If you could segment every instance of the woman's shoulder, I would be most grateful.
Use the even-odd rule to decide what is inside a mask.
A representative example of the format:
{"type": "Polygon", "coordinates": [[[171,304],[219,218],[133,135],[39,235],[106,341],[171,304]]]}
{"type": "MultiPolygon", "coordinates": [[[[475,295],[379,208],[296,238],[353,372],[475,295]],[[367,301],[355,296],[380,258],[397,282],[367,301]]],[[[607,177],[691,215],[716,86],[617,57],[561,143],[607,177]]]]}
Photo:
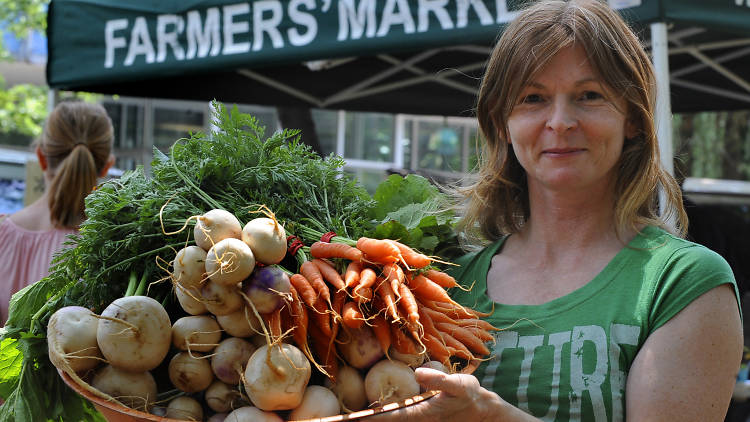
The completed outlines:
{"type": "Polygon", "coordinates": [[[731,269],[726,261],[721,255],[705,246],[684,238],[679,237],[662,228],[650,226],[644,229],[640,234],[641,242],[654,258],[669,262],[673,265],[676,263],[681,263],[701,266],[713,271],[722,270],[731,273],[731,269]]]}

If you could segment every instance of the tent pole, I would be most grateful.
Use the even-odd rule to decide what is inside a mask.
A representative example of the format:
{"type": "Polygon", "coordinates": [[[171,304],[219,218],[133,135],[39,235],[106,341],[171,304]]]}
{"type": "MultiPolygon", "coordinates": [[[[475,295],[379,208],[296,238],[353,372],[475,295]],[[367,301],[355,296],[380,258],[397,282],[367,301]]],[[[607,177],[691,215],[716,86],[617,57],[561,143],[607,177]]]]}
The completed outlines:
{"type": "Polygon", "coordinates": [[[47,101],[47,110],[48,114],[51,113],[59,101],[59,90],[55,88],[51,88],[48,90],[47,101]]]}
{"type": "MultiPolygon", "coordinates": [[[[664,169],[674,175],[671,114],[669,78],[668,47],[667,28],[666,24],[662,22],[651,23],[651,45],[652,59],[655,71],[657,94],[655,116],[654,115],[661,160],[664,169]]],[[[660,212],[664,215],[666,201],[664,190],[660,188],[659,194],[660,212]]],[[[675,222],[671,219],[665,223],[673,229],[675,222]]]]}

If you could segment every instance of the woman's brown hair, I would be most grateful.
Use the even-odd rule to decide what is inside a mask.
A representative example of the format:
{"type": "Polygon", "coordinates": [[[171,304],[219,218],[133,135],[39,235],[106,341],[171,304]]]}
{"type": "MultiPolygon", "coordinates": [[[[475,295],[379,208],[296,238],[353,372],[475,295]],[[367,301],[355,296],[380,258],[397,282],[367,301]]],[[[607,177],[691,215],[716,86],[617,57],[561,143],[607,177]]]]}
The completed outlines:
{"type": "Polygon", "coordinates": [[[505,234],[517,232],[529,217],[529,204],[525,173],[507,142],[507,124],[514,105],[522,90],[557,52],[574,44],[584,48],[591,64],[611,90],[621,95],[627,104],[627,118],[638,130],[638,135],[625,140],[615,184],[615,223],[618,233],[650,224],[668,227],[667,220],[675,221],[677,233],[684,235],[687,225],[687,218],[683,208],[679,186],[674,179],[661,165],[653,115],[655,104],[655,78],[652,65],[638,38],[621,17],[604,2],[596,0],[545,0],[533,4],[522,12],[508,25],[492,51],[481,85],[477,105],[477,116],[484,143],[476,181],[462,191],[467,198],[462,227],[470,236],[494,240],[505,234]],[[659,209],[659,187],[663,192],[662,212],[659,209]]]}
{"type": "Polygon", "coordinates": [[[85,218],[84,207],[84,199],[95,187],[98,177],[109,161],[113,142],[113,128],[111,120],[102,105],[75,101],[68,101],[58,104],[49,116],[38,144],[47,161],[48,169],[52,175],[51,183],[48,187],[49,193],[49,205],[51,220],[56,227],[75,228],[85,218]]]}

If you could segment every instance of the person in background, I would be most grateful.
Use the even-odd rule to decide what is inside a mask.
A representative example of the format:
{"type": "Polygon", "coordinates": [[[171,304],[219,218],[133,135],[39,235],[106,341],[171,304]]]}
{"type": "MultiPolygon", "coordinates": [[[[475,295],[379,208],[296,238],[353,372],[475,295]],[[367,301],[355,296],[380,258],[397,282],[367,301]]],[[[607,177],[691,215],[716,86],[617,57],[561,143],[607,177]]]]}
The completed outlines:
{"type": "Polygon", "coordinates": [[[113,138],[113,128],[111,120],[102,105],[83,102],[66,101],[58,104],[47,119],[42,136],[37,142],[35,151],[44,176],[45,190],[40,198],[18,212],[5,216],[0,224],[0,267],[2,271],[0,294],[0,322],[4,325],[8,315],[8,307],[11,296],[18,291],[48,275],[48,270],[54,254],[62,248],[67,236],[76,233],[78,226],[85,220],[84,199],[96,185],[99,177],[104,177],[115,159],[112,154],[113,138]]]}
{"type": "Polygon", "coordinates": [[[727,411],[742,353],[742,332],[737,290],[731,268],[719,254],[682,238],[688,225],[678,184],[661,165],[654,125],[655,81],[652,65],[640,42],[621,17],[602,0],[541,1],[533,3],[508,25],[491,54],[479,93],[477,115],[485,144],[476,182],[465,190],[466,206],[462,228],[484,240],[484,247],[461,258],[452,274],[468,288],[452,295],[460,303],[491,315],[484,318],[498,328],[491,356],[470,375],[417,369],[417,379],[425,389],[441,391],[429,400],[375,417],[376,421],[701,421],[722,421],[727,411]]]}

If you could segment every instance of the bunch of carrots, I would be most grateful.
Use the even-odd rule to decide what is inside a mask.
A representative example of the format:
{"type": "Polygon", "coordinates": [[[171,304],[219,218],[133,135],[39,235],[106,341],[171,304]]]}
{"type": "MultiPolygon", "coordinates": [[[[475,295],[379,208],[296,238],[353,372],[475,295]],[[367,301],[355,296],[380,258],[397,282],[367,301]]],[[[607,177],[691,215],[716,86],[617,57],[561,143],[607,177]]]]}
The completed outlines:
{"type": "Polygon", "coordinates": [[[276,339],[289,332],[296,345],[330,378],[335,379],[339,363],[335,343],[340,330],[359,329],[366,325],[371,327],[385,355],[392,348],[402,354],[427,356],[451,368],[484,359],[490,352],[485,343],[494,339],[490,332],[497,329],[479,317],[487,316],[451,300],[446,290],[460,287],[453,277],[433,266],[439,260],[425,255],[395,240],[361,237],[355,245],[317,241],[308,248],[311,259],[302,261],[299,272],[291,276],[291,301],[273,315],[267,316],[271,333],[276,339]],[[312,356],[311,345],[317,360],[312,356]]]}

